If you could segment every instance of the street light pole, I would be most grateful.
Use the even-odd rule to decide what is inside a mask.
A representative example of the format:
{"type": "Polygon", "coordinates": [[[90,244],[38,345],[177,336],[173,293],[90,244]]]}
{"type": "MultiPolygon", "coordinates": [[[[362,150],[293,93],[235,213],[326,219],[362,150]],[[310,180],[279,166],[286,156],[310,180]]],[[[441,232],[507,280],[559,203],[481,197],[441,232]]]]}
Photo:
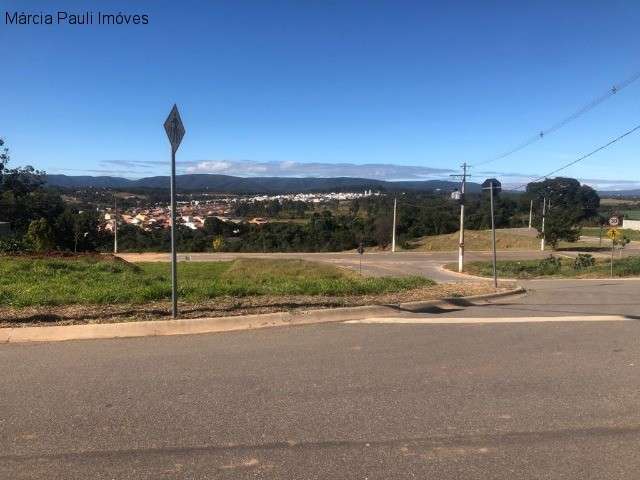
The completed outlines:
{"type": "Polygon", "coordinates": [[[496,236],[494,214],[494,184],[491,180],[490,187],[490,203],[491,223],[492,233],[493,255],[493,268],[494,286],[497,290],[498,285],[497,278],[497,274],[496,243],[496,236]]]}
{"type": "Polygon", "coordinates": [[[393,215],[392,242],[392,253],[395,253],[396,249],[396,227],[397,197],[394,197],[393,215]]]}

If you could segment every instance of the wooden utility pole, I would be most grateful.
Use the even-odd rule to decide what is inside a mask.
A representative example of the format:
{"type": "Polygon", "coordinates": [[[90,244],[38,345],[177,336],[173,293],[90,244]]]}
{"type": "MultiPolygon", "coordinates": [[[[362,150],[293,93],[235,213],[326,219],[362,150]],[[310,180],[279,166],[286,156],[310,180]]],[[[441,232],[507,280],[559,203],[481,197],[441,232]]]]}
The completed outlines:
{"type": "Polygon", "coordinates": [[[393,214],[392,238],[392,253],[395,253],[396,249],[396,223],[397,201],[397,197],[394,197],[393,214]]]}
{"type": "Polygon", "coordinates": [[[114,254],[118,254],[118,217],[117,202],[117,198],[114,194],[114,249],[113,247],[114,254]]]}
{"type": "Polygon", "coordinates": [[[546,205],[546,197],[543,197],[542,217],[541,234],[541,251],[544,251],[545,247],[545,227],[546,205]]]}

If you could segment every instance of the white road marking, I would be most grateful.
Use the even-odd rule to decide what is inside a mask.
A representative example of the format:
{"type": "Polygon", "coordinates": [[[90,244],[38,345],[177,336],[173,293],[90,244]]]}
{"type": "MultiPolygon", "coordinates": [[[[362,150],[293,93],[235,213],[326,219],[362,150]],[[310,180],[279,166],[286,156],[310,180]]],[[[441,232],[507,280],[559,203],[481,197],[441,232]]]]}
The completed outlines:
{"type": "Polygon", "coordinates": [[[601,315],[599,316],[567,316],[545,317],[503,317],[499,318],[485,317],[393,317],[368,318],[355,320],[350,320],[343,322],[349,324],[478,324],[501,323],[529,323],[552,322],[590,322],[613,321],[627,321],[631,319],[621,315],[601,315]]]}

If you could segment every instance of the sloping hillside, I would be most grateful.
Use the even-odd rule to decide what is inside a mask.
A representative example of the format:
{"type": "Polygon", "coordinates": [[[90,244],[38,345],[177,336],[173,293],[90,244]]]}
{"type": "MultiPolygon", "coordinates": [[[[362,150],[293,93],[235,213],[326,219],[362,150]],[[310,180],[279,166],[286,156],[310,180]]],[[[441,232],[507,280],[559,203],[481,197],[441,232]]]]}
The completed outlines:
{"type": "MultiPolygon", "coordinates": [[[[501,250],[510,249],[517,250],[536,249],[540,247],[540,241],[536,236],[537,232],[535,229],[529,230],[525,228],[518,228],[514,229],[498,229],[496,232],[496,241],[497,249],[501,250]]],[[[458,249],[459,232],[448,234],[422,237],[413,241],[409,242],[412,250],[423,251],[452,251],[458,249]]],[[[491,230],[483,230],[479,231],[469,230],[465,230],[465,248],[468,250],[492,250],[492,241],[491,230]]]]}

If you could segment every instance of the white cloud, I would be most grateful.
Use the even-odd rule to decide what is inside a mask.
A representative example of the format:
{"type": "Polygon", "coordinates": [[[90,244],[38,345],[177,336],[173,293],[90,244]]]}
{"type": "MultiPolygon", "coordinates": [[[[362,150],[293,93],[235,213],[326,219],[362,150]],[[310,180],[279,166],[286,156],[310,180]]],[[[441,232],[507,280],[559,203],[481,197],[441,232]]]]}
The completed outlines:
{"type": "Polygon", "coordinates": [[[186,167],[185,172],[190,173],[210,173],[240,176],[320,177],[354,177],[389,180],[418,180],[445,177],[454,170],[428,167],[385,164],[320,163],[306,163],[291,161],[269,162],[260,162],[248,160],[216,160],[214,161],[200,161],[186,167]]]}

